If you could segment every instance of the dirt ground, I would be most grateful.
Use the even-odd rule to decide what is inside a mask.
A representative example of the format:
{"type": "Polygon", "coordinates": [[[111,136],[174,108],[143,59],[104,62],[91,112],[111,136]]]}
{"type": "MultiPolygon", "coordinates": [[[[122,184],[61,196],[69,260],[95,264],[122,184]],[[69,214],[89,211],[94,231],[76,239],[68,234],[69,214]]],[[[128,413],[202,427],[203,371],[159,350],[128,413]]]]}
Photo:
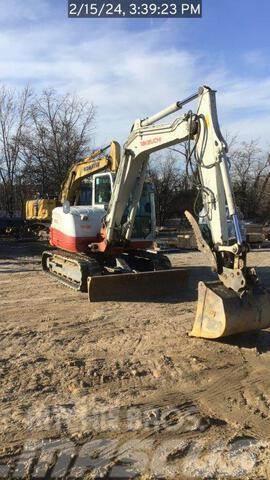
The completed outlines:
{"type": "MultiPolygon", "coordinates": [[[[196,280],[212,278],[203,254],[192,252],[170,255],[174,266],[192,265],[190,283],[179,292],[179,298],[158,302],[132,303],[128,302],[88,303],[86,295],[72,291],[44,274],[40,267],[40,253],[43,247],[40,243],[1,242],[0,246],[0,303],[1,307],[0,356],[1,406],[0,429],[0,478],[84,478],[199,479],[270,479],[270,375],[270,332],[266,330],[258,333],[238,335],[232,339],[219,342],[190,338],[186,334],[191,328],[196,308],[196,280]]],[[[249,254],[250,264],[259,266],[260,275],[270,284],[270,251],[260,251],[249,254]]]]}

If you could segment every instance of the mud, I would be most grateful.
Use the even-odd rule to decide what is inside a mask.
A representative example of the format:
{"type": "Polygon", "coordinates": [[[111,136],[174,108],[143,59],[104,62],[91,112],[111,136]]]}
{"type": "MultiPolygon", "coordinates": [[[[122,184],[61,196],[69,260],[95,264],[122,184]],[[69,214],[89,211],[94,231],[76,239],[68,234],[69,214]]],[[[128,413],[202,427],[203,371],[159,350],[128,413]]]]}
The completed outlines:
{"type": "MultiPolygon", "coordinates": [[[[170,257],[175,266],[190,265],[191,277],[189,284],[175,297],[159,302],[115,302],[88,304],[87,295],[72,291],[44,274],[40,268],[40,253],[44,246],[39,243],[0,242],[1,327],[0,336],[0,396],[1,406],[0,429],[0,478],[81,478],[202,479],[270,479],[269,447],[270,443],[270,332],[266,330],[256,333],[244,334],[218,342],[190,338],[186,334],[191,328],[196,308],[196,286],[198,279],[206,280],[212,277],[204,256],[197,252],[175,254],[170,257]]],[[[270,285],[269,250],[250,253],[249,264],[257,265],[262,278],[270,285]]]]}

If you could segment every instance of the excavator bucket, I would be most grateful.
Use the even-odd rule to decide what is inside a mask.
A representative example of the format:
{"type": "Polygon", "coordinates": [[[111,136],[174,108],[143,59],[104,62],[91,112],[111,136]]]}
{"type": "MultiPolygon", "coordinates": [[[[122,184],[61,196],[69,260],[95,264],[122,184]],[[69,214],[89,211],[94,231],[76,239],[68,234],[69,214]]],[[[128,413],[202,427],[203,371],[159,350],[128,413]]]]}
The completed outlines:
{"type": "Polygon", "coordinates": [[[88,278],[88,293],[89,301],[93,302],[112,301],[141,301],[158,299],[160,300],[164,297],[179,297],[179,291],[187,286],[188,278],[188,270],[184,269],[172,268],[173,269],[134,273],[127,273],[93,276],[88,278]]]}
{"type": "Polygon", "coordinates": [[[198,293],[198,303],[196,316],[193,328],[189,335],[209,339],[216,339],[234,334],[262,329],[266,328],[270,326],[270,293],[266,290],[256,292],[256,291],[248,293],[241,298],[233,291],[226,288],[221,282],[218,281],[214,282],[199,282],[198,293]]]}

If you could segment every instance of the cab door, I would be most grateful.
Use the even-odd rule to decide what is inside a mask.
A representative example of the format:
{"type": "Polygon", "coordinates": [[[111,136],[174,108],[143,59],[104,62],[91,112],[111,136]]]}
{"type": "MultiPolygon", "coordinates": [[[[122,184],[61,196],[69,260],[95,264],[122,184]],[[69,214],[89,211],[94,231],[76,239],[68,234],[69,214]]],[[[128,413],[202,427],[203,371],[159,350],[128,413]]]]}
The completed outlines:
{"type": "Polygon", "coordinates": [[[107,172],[105,173],[97,174],[93,176],[92,204],[93,206],[102,208],[106,211],[111,197],[113,186],[113,177],[111,173],[107,172]]]}

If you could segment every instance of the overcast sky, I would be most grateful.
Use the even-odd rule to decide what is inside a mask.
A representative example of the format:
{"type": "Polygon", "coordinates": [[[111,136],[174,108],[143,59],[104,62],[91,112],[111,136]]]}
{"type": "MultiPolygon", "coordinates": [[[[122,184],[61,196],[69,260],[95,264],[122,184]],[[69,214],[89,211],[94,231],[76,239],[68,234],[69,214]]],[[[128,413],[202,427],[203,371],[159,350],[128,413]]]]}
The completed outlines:
{"type": "Polygon", "coordinates": [[[203,0],[203,19],[169,19],[165,20],[147,19],[67,19],[67,0],[0,0],[0,82],[18,88],[29,83],[38,91],[45,87],[55,87],[59,92],[72,91],[93,102],[97,107],[97,117],[95,139],[95,146],[107,144],[113,137],[123,142],[135,118],[148,116],[173,102],[191,94],[201,85],[206,84],[217,90],[218,110],[223,133],[229,132],[245,139],[258,138],[264,147],[269,145],[270,119],[270,0],[251,1],[243,0],[203,0]]]}

